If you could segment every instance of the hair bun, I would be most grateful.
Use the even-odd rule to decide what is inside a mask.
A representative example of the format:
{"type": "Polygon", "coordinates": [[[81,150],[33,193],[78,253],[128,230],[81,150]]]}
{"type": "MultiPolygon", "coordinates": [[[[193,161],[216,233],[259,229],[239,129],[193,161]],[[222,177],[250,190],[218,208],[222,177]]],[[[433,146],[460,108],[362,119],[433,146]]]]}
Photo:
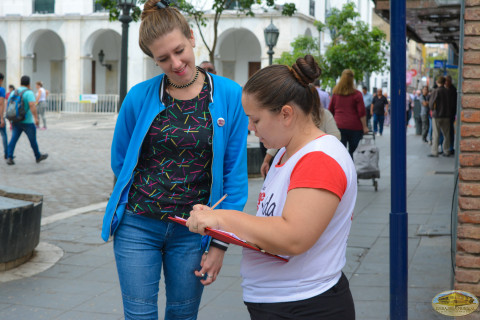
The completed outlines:
{"type": "Polygon", "coordinates": [[[307,86],[312,83],[319,78],[322,72],[318,64],[315,60],[312,55],[307,55],[303,58],[298,58],[295,63],[292,67],[294,74],[297,79],[303,86],[307,86]]]}

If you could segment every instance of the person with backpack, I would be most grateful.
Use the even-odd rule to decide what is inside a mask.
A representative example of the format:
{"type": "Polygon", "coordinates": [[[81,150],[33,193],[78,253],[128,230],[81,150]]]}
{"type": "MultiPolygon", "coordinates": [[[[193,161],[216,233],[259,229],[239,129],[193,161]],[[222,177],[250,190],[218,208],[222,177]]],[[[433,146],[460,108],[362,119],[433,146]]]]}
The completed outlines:
{"type": "Polygon", "coordinates": [[[7,105],[7,117],[12,123],[13,127],[11,140],[8,145],[7,154],[7,165],[14,165],[13,156],[16,144],[22,132],[25,132],[29,140],[37,162],[38,163],[48,158],[48,154],[40,153],[37,142],[36,135],[36,127],[39,123],[36,107],[36,101],[34,93],[30,88],[30,77],[25,75],[21,77],[21,84],[19,88],[10,94],[7,105]],[[8,114],[13,105],[15,102],[15,108],[17,111],[17,116],[14,118],[9,118],[8,114]]]}

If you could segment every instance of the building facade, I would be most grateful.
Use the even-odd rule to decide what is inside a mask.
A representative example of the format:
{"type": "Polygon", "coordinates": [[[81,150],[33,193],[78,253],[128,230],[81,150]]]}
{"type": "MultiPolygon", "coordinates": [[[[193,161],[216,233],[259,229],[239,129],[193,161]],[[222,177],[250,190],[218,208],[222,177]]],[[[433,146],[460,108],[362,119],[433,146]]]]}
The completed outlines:
{"type": "MultiPolygon", "coordinates": [[[[5,85],[19,85],[21,75],[30,75],[32,82],[41,81],[52,94],[59,94],[67,102],[77,103],[82,95],[90,94],[105,95],[118,95],[119,89],[121,41],[121,23],[108,21],[108,14],[92,0],[17,0],[13,2],[0,1],[0,71],[6,75],[5,85]],[[98,59],[101,52],[104,56],[103,63],[98,59]]],[[[297,11],[292,18],[281,15],[279,8],[269,8],[264,5],[254,5],[255,18],[237,14],[237,10],[225,10],[218,27],[218,42],[214,55],[218,74],[228,77],[243,85],[254,71],[268,65],[268,48],[265,43],[263,30],[272,22],[279,30],[280,36],[272,57],[279,57],[283,51],[290,51],[290,43],[299,35],[309,35],[322,38],[323,47],[329,43],[329,34],[319,34],[313,23],[317,20],[324,21],[326,14],[333,4],[331,0],[289,0],[296,3],[297,11]]],[[[138,45],[139,22],[131,22],[129,30],[127,89],[162,72],[140,49],[138,45]]],[[[203,44],[198,30],[193,28],[197,43],[195,54],[198,63],[209,58],[208,52],[203,44]]],[[[357,0],[357,5],[364,21],[371,19],[372,6],[368,0],[357,0]]],[[[213,17],[212,0],[196,1],[204,6],[207,19],[213,17]]],[[[211,22],[203,30],[203,35],[207,43],[212,43],[213,29],[211,22]]],[[[341,7],[346,0],[333,3],[337,7],[341,7]]],[[[276,1],[280,6],[284,1],[276,1]]]]}

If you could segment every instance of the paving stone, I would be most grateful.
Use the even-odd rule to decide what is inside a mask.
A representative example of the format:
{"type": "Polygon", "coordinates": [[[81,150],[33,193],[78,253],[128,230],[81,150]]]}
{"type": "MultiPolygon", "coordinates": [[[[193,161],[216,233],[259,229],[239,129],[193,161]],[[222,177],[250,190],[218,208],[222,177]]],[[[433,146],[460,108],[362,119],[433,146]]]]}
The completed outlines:
{"type": "MultiPolygon", "coordinates": [[[[63,258],[48,270],[28,278],[0,283],[0,319],[62,319],[123,319],[122,303],[111,240],[105,244],[100,238],[103,209],[81,214],[43,226],[41,230],[41,240],[56,245],[65,251],[63,258]]],[[[38,133],[40,150],[49,154],[47,161],[35,165],[27,139],[21,138],[16,149],[16,166],[0,165],[1,183],[14,187],[32,186],[31,190],[45,194],[44,217],[102,202],[109,198],[113,185],[113,175],[109,166],[110,146],[114,125],[114,118],[110,116],[48,116],[51,127],[38,133]]],[[[407,160],[407,185],[409,289],[409,319],[444,319],[431,308],[432,295],[449,288],[449,282],[452,272],[450,258],[450,236],[429,237],[416,234],[421,225],[450,225],[450,214],[453,189],[453,176],[435,175],[433,171],[453,171],[454,158],[434,160],[425,157],[430,151],[417,137],[409,133],[407,139],[409,148],[407,160]]],[[[381,151],[379,191],[375,192],[369,180],[360,180],[344,271],[348,278],[355,301],[357,320],[389,319],[389,268],[390,172],[389,127],[382,138],[376,141],[381,151]]],[[[242,301],[241,278],[239,272],[242,248],[232,245],[226,254],[221,273],[216,283],[204,289],[198,320],[249,319],[248,312],[242,301]]],[[[249,200],[244,208],[247,213],[255,214],[258,194],[263,182],[263,178],[251,178],[249,182],[249,200]]],[[[165,306],[165,290],[162,276],[159,291],[158,310],[162,319],[165,306]]]]}

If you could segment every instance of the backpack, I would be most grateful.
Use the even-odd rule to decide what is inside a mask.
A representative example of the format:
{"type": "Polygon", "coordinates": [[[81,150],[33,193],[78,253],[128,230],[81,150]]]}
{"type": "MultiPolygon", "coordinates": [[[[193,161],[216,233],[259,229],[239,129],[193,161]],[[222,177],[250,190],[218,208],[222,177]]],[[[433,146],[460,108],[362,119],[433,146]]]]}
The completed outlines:
{"type": "Polygon", "coordinates": [[[27,112],[24,105],[23,96],[28,89],[23,90],[20,95],[17,88],[9,97],[6,114],[6,118],[10,121],[14,123],[24,120],[27,112]]]}

